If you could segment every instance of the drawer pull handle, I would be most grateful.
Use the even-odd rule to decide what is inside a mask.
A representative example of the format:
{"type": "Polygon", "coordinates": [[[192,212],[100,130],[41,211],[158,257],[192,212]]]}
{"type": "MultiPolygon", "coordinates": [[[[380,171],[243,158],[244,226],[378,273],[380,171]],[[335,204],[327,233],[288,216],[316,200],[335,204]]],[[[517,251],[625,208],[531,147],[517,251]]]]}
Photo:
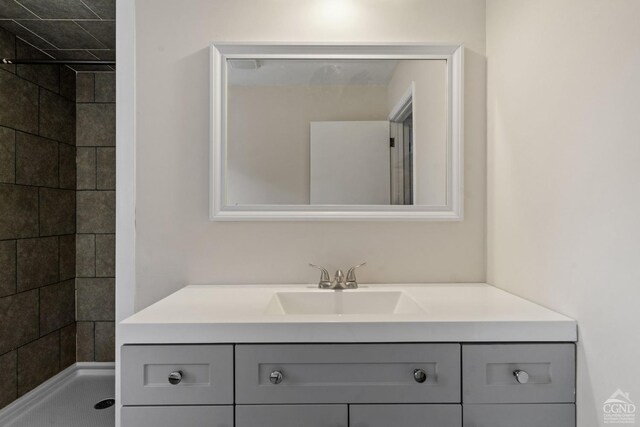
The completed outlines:
{"type": "Polygon", "coordinates": [[[274,371],[270,373],[269,379],[272,384],[280,384],[283,380],[283,376],[282,372],[278,371],[274,371]]]}
{"type": "Polygon", "coordinates": [[[182,375],[183,375],[182,371],[174,371],[169,374],[168,379],[169,383],[173,385],[175,385],[179,384],[182,380],[182,375]]]}
{"type": "Polygon", "coordinates": [[[527,383],[529,379],[529,375],[526,371],[522,370],[514,370],[513,374],[516,380],[519,384],[525,384],[527,383]]]}
{"type": "Polygon", "coordinates": [[[415,369],[413,372],[413,376],[415,381],[419,383],[424,383],[427,379],[427,373],[422,369],[415,369]]]}

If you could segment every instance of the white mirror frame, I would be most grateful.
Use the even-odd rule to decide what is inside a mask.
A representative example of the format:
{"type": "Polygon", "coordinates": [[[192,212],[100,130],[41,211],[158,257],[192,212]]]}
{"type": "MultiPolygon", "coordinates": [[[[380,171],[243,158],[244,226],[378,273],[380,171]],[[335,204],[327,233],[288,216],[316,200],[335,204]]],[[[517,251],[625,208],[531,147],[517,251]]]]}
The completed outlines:
{"type": "Polygon", "coordinates": [[[211,148],[210,155],[210,219],[216,221],[270,221],[330,220],[347,221],[351,220],[402,221],[410,220],[431,221],[459,221],[463,219],[464,185],[463,136],[463,44],[266,44],[244,43],[212,43],[210,47],[210,106],[211,110],[210,123],[211,148]],[[225,66],[227,59],[250,59],[443,59],[447,61],[448,84],[447,153],[447,175],[446,205],[440,206],[418,205],[345,205],[327,206],[323,209],[310,205],[258,205],[226,206],[225,182],[226,164],[226,92],[227,78],[225,66]]]}

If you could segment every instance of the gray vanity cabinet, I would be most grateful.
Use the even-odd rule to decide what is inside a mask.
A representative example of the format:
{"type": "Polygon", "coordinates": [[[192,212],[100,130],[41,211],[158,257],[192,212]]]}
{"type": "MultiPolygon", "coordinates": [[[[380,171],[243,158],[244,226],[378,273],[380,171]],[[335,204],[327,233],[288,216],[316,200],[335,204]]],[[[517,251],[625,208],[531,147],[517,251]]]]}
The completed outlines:
{"type": "Polygon", "coordinates": [[[122,407],[122,427],[234,427],[234,421],[233,406],[157,406],[153,407],[143,406],[136,406],[132,407],[122,407]]]}
{"type": "Polygon", "coordinates": [[[123,405],[205,405],[233,404],[233,345],[128,345],[122,347],[122,394],[121,398],[123,405]]]}
{"type": "Polygon", "coordinates": [[[499,344],[420,343],[392,343],[388,344],[310,344],[124,345],[121,352],[122,427],[575,427],[575,347],[574,343],[499,344]]]}
{"type": "Polygon", "coordinates": [[[571,427],[576,425],[575,414],[575,405],[571,404],[484,404],[482,405],[464,405],[464,422],[463,427],[571,427]]]}
{"type": "Polygon", "coordinates": [[[575,427],[575,345],[571,343],[555,343],[553,344],[465,344],[462,348],[463,387],[462,392],[464,427],[575,427]]]}
{"type": "Polygon", "coordinates": [[[395,404],[391,405],[350,405],[349,418],[349,427],[460,427],[462,423],[462,412],[461,405],[457,404],[448,404],[444,405],[430,404],[395,404]]]}
{"type": "Polygon", "coordinates": [[[236,427],[348,427],[348,406],[345,404],[341,405],[236,405],[236,427]]]}
{"type": "Polygon", "coordinates": [[[363,403],[456,403],[460,401],[460,344],[310,344],[306,345],[236,345],[236,404],[260,404],[363,403]]]}
{"type": "Polygon", "coordinates": [[[463,400],[464,404],[523,403],[575,403],[575,345],[570,343],[560,343],[556,344],[463,344],[463,400]],[[521,379],[516,376],[517,372],[521,373],[521,379]]]}

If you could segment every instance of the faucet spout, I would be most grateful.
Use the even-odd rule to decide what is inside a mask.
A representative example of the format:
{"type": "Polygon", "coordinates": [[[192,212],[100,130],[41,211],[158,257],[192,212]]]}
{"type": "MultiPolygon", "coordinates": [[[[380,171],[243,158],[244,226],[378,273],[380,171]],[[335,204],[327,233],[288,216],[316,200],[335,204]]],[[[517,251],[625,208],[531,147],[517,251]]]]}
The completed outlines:
{"type": "Polygon", "coordinates": [[[321,277],[318,286],[321,289],[343,290],[344,289],[357,289],[358,285],[355,274],[355,269],[366,264],[367,263],[363,263],[350,268],[346,276],[342,270],[338,269],[335,273],[333,280],[331,280],[328,272],[324,267],[310,263],[309,266],[319,269],[321,272],[321,277]]]}
{"type": "Polygon", "coordinates": [[[345,281],[345,276],[342,270],[338,269],[335,273],[334,278],[332,284],[332,289],[344,289],[346,288],[345,281]]]}

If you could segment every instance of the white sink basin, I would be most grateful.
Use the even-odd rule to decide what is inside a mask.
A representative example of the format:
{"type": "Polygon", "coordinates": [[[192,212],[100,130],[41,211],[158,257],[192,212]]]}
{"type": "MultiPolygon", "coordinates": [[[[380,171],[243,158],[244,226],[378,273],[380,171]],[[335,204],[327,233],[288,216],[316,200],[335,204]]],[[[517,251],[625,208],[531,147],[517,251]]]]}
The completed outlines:
{"type": "Polygon", "coordinates": [[[425,313],[413,298],[401,291],[382,291],[348,290],[344,291],[322,290],[323,291],[293,292],[276,292],[267,304],[266,314],[283,315],[365,315],[388,314],[414,314],[425,313]]]}

